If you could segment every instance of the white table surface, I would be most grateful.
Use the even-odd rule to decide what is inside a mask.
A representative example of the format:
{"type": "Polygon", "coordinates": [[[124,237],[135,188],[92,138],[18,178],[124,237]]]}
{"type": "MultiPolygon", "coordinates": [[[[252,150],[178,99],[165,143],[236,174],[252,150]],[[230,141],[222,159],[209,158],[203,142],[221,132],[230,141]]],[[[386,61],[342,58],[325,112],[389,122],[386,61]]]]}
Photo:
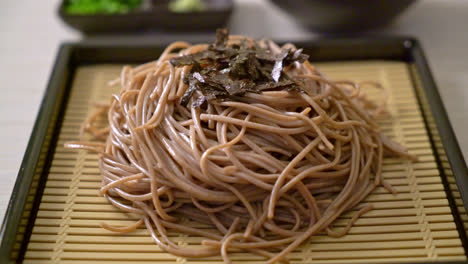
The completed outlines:
{"type": "MultiPolygon", "coordinates": [[[[0,221],[3,219],[24,153],[53,64],[60,43],[64,41],[77,41],[83,38],[80,34],[64,25],[56,15],[58,0],[24,0],[20,1],[3,1],[0,10],[0,162],[0,221]]],[[[400,34],[414,36],[420,40],[424,48],[464,156],[468,158],[468,126],[464,116],[468,109],[468,0],[421,0],[403,14],[391,27],[376,33],[385,35],[400,34]]],[[[231,19],[230,25],[232,33],[292,41],[311,38],[315,35],[298,24],[289,16],[265,0],[236,0],[236,10],[231,19]]],[[[184,34],[173,35],[153,33],[135,37],[148,42],[155,38],[176,39],[183,38],[184,34]]],[[[134,38],[129,36],[121,38],[134,38]]]]}

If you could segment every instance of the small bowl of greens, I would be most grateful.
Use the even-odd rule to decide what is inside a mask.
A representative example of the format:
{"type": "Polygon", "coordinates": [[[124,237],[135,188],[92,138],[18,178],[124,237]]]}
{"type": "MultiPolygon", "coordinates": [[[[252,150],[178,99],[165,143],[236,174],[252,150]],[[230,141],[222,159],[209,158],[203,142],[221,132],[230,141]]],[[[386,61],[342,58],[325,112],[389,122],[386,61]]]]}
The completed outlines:
{"type": "Polygon", "coordinates": [[[59,8],[59,15],[64,22],[70,26],[86,34],[120,33],[125,32],[146,32],[150,30],[179,31],[184,31],[211,30],[224,26],[227,22],[233,10],[234,5],[232,0],[63,0],[59,8]]]}

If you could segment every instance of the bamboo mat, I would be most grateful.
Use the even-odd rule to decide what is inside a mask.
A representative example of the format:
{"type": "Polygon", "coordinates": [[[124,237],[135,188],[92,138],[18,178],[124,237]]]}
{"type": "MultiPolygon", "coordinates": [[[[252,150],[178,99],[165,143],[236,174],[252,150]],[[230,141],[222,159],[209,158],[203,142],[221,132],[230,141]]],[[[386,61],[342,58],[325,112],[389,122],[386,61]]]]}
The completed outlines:
{"type": "MultiPolygon", "coordinates": [[[[409,151],[419,157],[419,162],[413,163],[408,161],[389,158],[384,159],[383,176],[399,191],[395,196],[378,187],[366,200],[374,205],[375,209],[361,217],[347,235],[341,238],[332,238],[319,234],[288,256],[292,263],[359,263],[458,260],[465,260],[466,258],[447,200],[422,116],[410,78],[408,65],[404,63],[384,61],[328,63],[317,65],[325,74],[334,79],[373,80],[381,82],[389,91],[389,116],[379,122],[385,134],[408,147],[409,151]]],[[[112,90],[105,85],[108,81],[118,76],[121,65],[95,65],[81,67],[77,69],[63,124],[38,213],[23,263],[61,263],[65,264],[98,263],[221,263],[220,258],[194,259],[179,258],[162,251],[153,243],[145,228],[128,234],[115,234],[99,227],[100,222],[119,225],[130,223],[133,217],[116,209],[105,199],[97,196],[101,178],[97,166],[97,155],[80,150],[70,150],[63,147],[64,142],[78,139],[80,126],[88,114],[94,109],[93,102],[108,102],[112,90]]],[[[199,246],[200,238],[175,233],[169,234],[178,245],[199,246]]],[[[264,263],[262,258],[251,254],[233,253],[230,258],[237,263],[264,263]]],[[[333,224],[338,228],[343,228],[354,212],[348,212],[333,224]]],[[[377,90],[368,90],[369,98],[379,100],[381,92],[377,90]]],[[[27,218],[23,217],[21,224],[24,230],[27,218]]]]}
{"type": "MultiPolygon", "coordinates": [[[[460,216],[460,220],[462,221],[466,236],[468,237],[468,215],[465,208],[451,167],[449,162],[437,128],[436,123],[430,111],[430,107],[426,99],[420,78],[416,73],[415,76],[415,85],[417,94],[421,97],[421,108],[426,116],[426,120],[434,142],[436,154],[439,158],[441,168],[447,179],[448,183],[448,187],[458,211],[458,215],[460,216]]],[[[413,72],[417,72],[415,67],[409,67],[413,72]]]]}

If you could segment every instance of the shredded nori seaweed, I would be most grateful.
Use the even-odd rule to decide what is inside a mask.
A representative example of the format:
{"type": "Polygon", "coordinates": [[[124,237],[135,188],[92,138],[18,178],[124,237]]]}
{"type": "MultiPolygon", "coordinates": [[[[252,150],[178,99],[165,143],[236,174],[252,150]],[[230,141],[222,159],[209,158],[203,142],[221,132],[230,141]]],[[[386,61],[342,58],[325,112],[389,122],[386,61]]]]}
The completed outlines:
{"type": "Polygon", "coordinates": [[[282,90],[293,91],[299,89],[299,85],[293,80],[283,73],[284,68],[295,62],[302,63],[308,59],[308,55],[302,54],[302,49],[293,50],[289,49],[282,49],[280,53],[276,54],[269,49],[260,47],[257,42],[252,46],[248,45],[246,40],[241,40],[239,44],[227,45],[229,33],[228,29],[218,29],[216,33],[216,39],[215,43],[210,45],[207,50],[188,55],[173,58],[169,61],[174,67],[188,66],[192,66],[189,74],[185,78],[183,82],[189,86],[181,100],[180,104],[186,107],[195,91],[200,91],[203,95],[192,103],[192,107],[200,107],[204,105],[206,101],[217,99],[226,99],[236,96],[240,96],[247,92],[259,93],[263,91],[272,90],[282,90]]]}

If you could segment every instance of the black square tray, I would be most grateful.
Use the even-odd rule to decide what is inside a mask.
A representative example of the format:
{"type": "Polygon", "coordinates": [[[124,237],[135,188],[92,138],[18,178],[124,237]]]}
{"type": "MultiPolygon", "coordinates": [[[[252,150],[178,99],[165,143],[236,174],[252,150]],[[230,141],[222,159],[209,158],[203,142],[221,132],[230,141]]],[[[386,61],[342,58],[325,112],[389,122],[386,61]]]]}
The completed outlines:
{"type": "MultiPolygon", "coordinates": [[[[63,44],[60,48],[50,80],[21,166],[18,175],[0,232],[1,245],[0,252],[0,263],[20,263],[27,246],[41,198],[60,128],[75,69],[81,65],[103,63],[140,63],[153,60],[161,53],[167,43],[139,44],[129,43],[100,44],[83,42],[63,44]],[[15,243],[20,249],[19,261],[10,260],[15,243]],[[20,219],[27,215],[26,228],[20,232],[20,219]],[[33,199],[33,206],[26,208],[27,199],[33,199]],[[33,184],[33,178],[38,179],[38,184],[33,184]]],[[[442,180],[449,204],[466,254],[468,248],[467,237],[454,193],[458,191],[463,201],[464,208],[468,209],[468,171],[429,68],[425,59],[423,51],[416,39],[402,37],[392,38],[346,39],[330,39],[307,41],[295,44],[303,48],[312,61],[377,60],[403,61],[410,65],[413,84],[421,88],[416,93],[423,112],[424,121],[442,180]],[[454,175],[459,190],[451,190],[447,176],[447,169],[454,175]]]]}

